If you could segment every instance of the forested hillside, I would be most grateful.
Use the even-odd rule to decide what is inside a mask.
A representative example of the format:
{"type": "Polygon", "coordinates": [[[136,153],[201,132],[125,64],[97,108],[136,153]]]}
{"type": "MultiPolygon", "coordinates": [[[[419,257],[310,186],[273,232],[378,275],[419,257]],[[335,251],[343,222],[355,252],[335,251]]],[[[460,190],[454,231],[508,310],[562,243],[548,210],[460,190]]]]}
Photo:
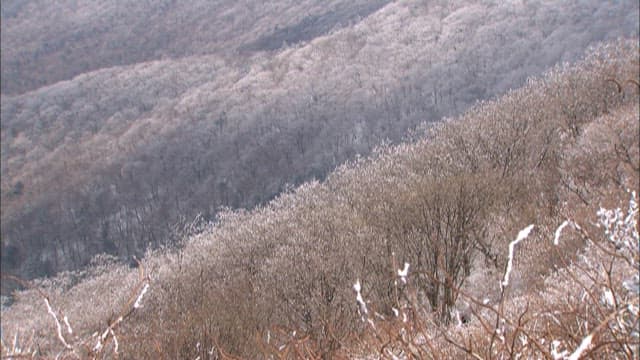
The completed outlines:
{"type": "Polygon", "coordinates": [[[178,59],[195,55],[217,54],[233,59],[238,53],[265,50],[277,50],[283,46],[309,40],[335,29],[348,26],[385,5],[390,0],[332,0],[326,1],[308,0],[298,1],[284,0],[263,2],[247,0],[241,1],[208,1],[200,0],[185,2],[170,0],[151,1],[119,0],[100,3],[89,1],[6,0],[2,2],[2,94],[22,93],[101,68],[139,63],[168,58],[178,59]]]}
{"type": "Polygon", "coordinates": [[[638,232],[638,193],[640,189],[640,64],[638,39],[612,41],[590,50],[585,59],[574,65],[561,64],[496,99],[479,103],[461,115],[432,126],[408,143],[381,146],[370,156],[357,158],[332,171],[324,180],[305,183],[252,210],[223,211],[216,222],[204,225],[180,247],[152,251],[132,269],[107,256],[96,257],[92,268],[30,283],[5,276],[29,289],[15,294],[15,303],[2,311],[2,356],[55,356],[66,358],[207,359],[494,359],[498,358],[599,359],[636,359],[639,353],[640,311],[640,236],[638,232]]]}
{"type": "Polygon", "coordinates": [[[97,4],[93,2],[2,1],[2,76],[1,121],[2,171],[2,271],[30,278],[86,266],[94,255],[105,252],[124,259],[143,254],[146,248],[175,243],[193,219],[215,220],[221,207],[248,208],[267,202],[290,184],[296,185],[313,178],[322,179],[334,168],[357,155],[366,155],[385,140],[396,144],[414,127],[460,113],[477,101],[501,94],[557,63],[578,58],[595,42],[638,34],[637,1],[601,2],[488,2],[407,0],[403,1],[265,2],[163,2],[122,1],[97,4]]]}

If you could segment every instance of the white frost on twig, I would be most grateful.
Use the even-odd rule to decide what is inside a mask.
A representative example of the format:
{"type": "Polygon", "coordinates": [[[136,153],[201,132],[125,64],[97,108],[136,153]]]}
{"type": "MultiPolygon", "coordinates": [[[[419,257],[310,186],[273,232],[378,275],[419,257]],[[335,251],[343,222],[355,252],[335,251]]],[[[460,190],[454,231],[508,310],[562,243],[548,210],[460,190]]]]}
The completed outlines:
{"type": "Polygon", "coordinates": [[[605,304],[609,307],[611,307],[615,305],[615,301],[613,293],[607,288],[606,287],[603,291],[603,297],[602,299],[605,304]]]}
{"type": "Polygon", "coordinates": [[[149,285],[150,284],[146,283],[143,288],[141,292],[136,300],[134,304],[134,308],[136,309],[142,307],[142,300],[146,292],[148,291],[149,285]]]}
{"type": "Polygon", "coordinates": [[[67,330],[69,334],[73,334],[73,331],[71,326],[68,320],[68,317],[65,315],[63,319],[67,327],[67,330]]]}
{"type": "Polygon", "coordinates": [[[408,283],[407,282],[406,277],[408,276],[408,272],[410,264],[405,262],[404,264],[404,268],[402,270],[398,270],[398,275],[401,279],[404,284],[408,283]]]}
{"type": "Polygon", "coordinates": [[[97,352],[101,351],[102,347],[103,347],[101,339],[98,339],[98,341],[92,350],[95,352],[97,352]]]}
{"type": "Polygon", "coordinates": [[[564,228],[565,227],[571,223],[569,220],[566,220],[556,229],[555,233],[554,240],[553,244],[557,246],[559,244],[559,240],[561,233],[564,228]]]}
{"type": "Polygon", "coordinates": [[[503,280],[501,284],[501,289],[504,289],[509,283],[509,277],[512,270],[513,261],[515,245],[526,238],[534,227],[534,225],[532,224],[520,231],[516,239],[509,244],[509,252],[508,261],[503,280]]]}
{"type": "Polygon", "coordinates": [[[640,295],[640,276],[636,273],[632,278],[625,280],[622,285],[625,289],[633,294],[638,295],[640,295]]]}
{"type": "Polygon", "coordinates": [[[554,360],[561,360],[566,358],[569,352],[565,350],[559,351],[558,352],[558,348],[561,344],[562,343],[558,340],[553,340],[551,346],[551,356],[552,356],[554,360]]]}
{"type": "Polygon", "coordinates": [[[361,285],[359,279],[357,279],[357,280],[353,287],[357,294],[356,299],[360,307],[361,312],[363,315],[368,313],[368,310],[366,305],[361,294],[361,285]]]}
{"type": "Polygon", "coordinates": [[[47,300],[46,296],[44,300],[48,310],[48,312],[54,319],[56,324],[58,337],[64,346],[68,349],[72,349],[72,348],[66,341],[62,333],[62,327],[58,318],[51,306],[48,299],[47,300]]]}
{"type": "Polygon", "coordinates": [[[110,333],[113,339],[114,343],[114,353],[117,354],[118,354],[119,345],[118,340],[114,331],[110,327],[110,333]]]}
{"type": "Polygon", "coordinates": [[[102,340],[106,339],[109,334],[109,330],[112,328],[108,327],[103,333],[101,337],[99,338],[102,340]]]}
{"type": "Polygon", "coordinates": [[[353,286],[353,287],[356,292],[356,293],[360,294],[361,289],[361,285],[359,281],[359,280],[358,278],[356,282],[353,286]]]}
{"type": "Polygon", "coordinates": [[[578,360],[584,351],[588,349],[591,345],[592,339],[592,334],[589,335],[583,339],[580,345],[567,359],[568,360],[578,360]]]}

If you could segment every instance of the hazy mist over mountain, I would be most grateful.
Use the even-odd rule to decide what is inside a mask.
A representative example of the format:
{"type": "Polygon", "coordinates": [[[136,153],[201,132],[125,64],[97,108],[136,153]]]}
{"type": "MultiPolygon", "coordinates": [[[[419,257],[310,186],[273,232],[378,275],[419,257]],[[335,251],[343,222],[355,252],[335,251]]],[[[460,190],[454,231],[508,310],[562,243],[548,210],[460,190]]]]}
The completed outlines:
{"type": "Polygon", "coordinates": [[[269,200],[289,185],[324,177],[337,166],[358,155],[366,155],[383,142],[399,143],[413,128],[461,113],[474,103],[500,95],[558,63],[576,60],[595,42],[638,35],[638,1],[363,1],[174,1],[91,1],[3,0],[1,10],[1,64],[2,271],[30,278],[85,266],[95,254],[106,252],[125,259],[146,249],[175,243],[198,214],[205,220],[213,220],[221,207],[249,208],[269,200]]]}

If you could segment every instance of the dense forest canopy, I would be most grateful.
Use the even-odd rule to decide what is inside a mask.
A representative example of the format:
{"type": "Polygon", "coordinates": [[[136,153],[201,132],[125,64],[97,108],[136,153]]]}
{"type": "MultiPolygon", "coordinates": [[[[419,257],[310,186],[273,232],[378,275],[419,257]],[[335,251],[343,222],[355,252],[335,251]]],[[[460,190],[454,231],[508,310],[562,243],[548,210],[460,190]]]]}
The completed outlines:
{"type": "Polygon", "coordinates": [[[496,99],[476,104],[462,115],[428,127],[423,135],[397,145],[381,145],[368,157],[359,157],[336,168],[322,181],[308,181],[251,210],[223,210],[215,223],[189,225],[180,248],[155,249],[129,266],[108,255],[95,256],[88,268],[30,282],[2,276],[27,288],[14,294],[15,303],[2,309],[2,339],[1,356],[12,357],[130,358],[273,359],[397,359],[410,355],[420,359],[501,358],[606,359],[637,359],[640,316],[640,236],[638,232],[638,195],[640,191],[639,44],[637,39],[608,42],[589,50],[585,58],[574,65],[561,64],[496,99]]]}
{"type": "Polygon", "coordinates": [[[24,0],[8,0],[2,2],[2,93],[22,93],[101,68],[133,64],[168,58],[177,59],[197,55],[217,54],[231,58],[244,51],[276,50],[287,44],[310,40],[331,30],[346,26],[366,16],[387,4],[388,0],[358,0],[354,1],[334,0],[319,2],[314,0],[294,1],[207,1],[201,0],[186,2],[171,0],[154,1],[120,0],[97,4],[93,1],[65,1],[59,2],[24,0]]]}
{"type": "Polygon", "coordinates": [[[518,86],[556,63],[575,60],[597,42],[638,34],[638,1],[533,1],[523,2],[415,1],[191,1],[107,1],[2,1],[1,191],[2,201],[2,271],[30,278],[86,266],[95,255],[104,252],[125,259],[151,248],[176,243],[193,219],[214,220],[222,207],[249,208],[272,199],[284,189],[313,178],[322,179],[337,166],[386,142],[397,143],[423,122],[431,123],[459,114],[479,100],[489,99],[518,86]]]}
{"type": "Polygon", "coordinates": [[[5,0],[0,3],[0,182],[1,298],[0,358],[268,359],[459,359],[463,358],[636,359],[640,351],[640,238],[638,227],[640,180],[640,5],[637,0],[608,1],[332,0],[112,0],[5,0]]]}

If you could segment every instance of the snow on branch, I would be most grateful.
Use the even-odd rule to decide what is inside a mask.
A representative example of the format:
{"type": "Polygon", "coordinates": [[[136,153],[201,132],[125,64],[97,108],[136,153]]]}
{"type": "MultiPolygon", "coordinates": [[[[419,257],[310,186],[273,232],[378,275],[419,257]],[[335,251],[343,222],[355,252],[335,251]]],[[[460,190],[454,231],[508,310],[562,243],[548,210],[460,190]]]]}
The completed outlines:
{"type": "Polygon", "coordinates": [[[556,229],[553,243],[554,243],[555,246],[559,245],[559,241],[562,231],[566,226],[571,224],[571,222],[570,220],[566,220],[556,229]]]}
{"type": "Polygon", "coordinates": [[[112,339],[114,343],[114,353],[117,354],[118,348],[118,341],[114,329],[137,309],[142,307],[142,300],[149,288],[149,277],[145,273],[144,267],[138,259],[134,257],[134,260],[137,262],[139,271],[139,282],[133,290],[128,301],[122,309],[120,313],[121,314],[115,321],[111,322],[99,337],[97,342],[92,350],[97,353],[101,352],[108,341],[112,339]]]}
{"type": "Polygon", "coordinates": [[[407,282],[408,271],[410,266],[410,264],[405,262],[404,264],[404,268],[397,271],[398,275],[403,283],[406,284],[407,282]]]}
{"type": "Polygon", "coordinates": [[[44,299],[48,312],[53,318],[55,322],[57,330],[57,336],[60,341],[64,346],[67,349],[72,349],[72,346],[68,344],[62,333],[62,325],[61,325],[57,315],[50,305],[50,300],[46,297],[44,299]]]}
{"type": "MultiPolygon", "coordinates": [[[[7,278],[17,282],[25,287],[36,290],[40,296],[44,301],[48,314],[50,314],[54,321],[56,326],[56,337],[65,349],[58,355],[62,355],[65,351],[76,355],[83,352],[82,349],[92,338],[97,340],[94,346],[91,348],[90,355],[94,358],[103,352],[110,341],[113,342],[113,350],[114,354],[118,354],[119,344],[116,334],[117,327],[137,309],[142,308],[142,301],[150,286],[149,282],[149,278],[146,274],[144,268],[139,260],[134,258],[138,264],[139,274],[139,279],[132,291],[128,301],[120,310],[120,315],[113,321],[107,324],[106,328],[100,332],[96,332],[90,336],[76,336],[72,339],[69,337],[65,337],[65,330],[69,335],[73,335],[73,330],[69,319],[60,308],[57,312],[53,307],[50,296],[41,289],[28,282],[11,275],[2,274],[2,278],[7,278]]],[[[15,344],[14,350],[18,348],[15,344]]]]}
{"type": "Polygon", "coordinates": [[[580,345],[567,359],[568,360],[577,360],[581,357],[582,353],[590,347],[593,337],[594,336],[590,334],[583,339],[580,345]]]}
{"type": "Polygon", "coordinates": [[[137,309],[142,307],[142,300],[147,291],[148,291],[149,285],[148,283],[145,283],[143,288],[140,293],[135,302],[133,308],[137,309]]]}
{"type": "Polygon", "coordinates": [[[356,293],[356,300],[360,307],[360,310],[364,321],[364,315],[368,314],[368,310],[366,305],[361,294],[361,285],[359,279],[357,279],[357,280],[353,287],[356,293]]]}
{"type": "Polygon", "coordinates": [[[501,283],[501,288],[503,291],[505,287],[508,286],[509,282],[510,273],[512,270],[513,261],[515,245],[526,238],[527,238],[534,226],[533,224],[532,224],[520,231],[516,239],[509,244],[509,251],[507,267],[506,267],[503,280],[501,283]]]}

